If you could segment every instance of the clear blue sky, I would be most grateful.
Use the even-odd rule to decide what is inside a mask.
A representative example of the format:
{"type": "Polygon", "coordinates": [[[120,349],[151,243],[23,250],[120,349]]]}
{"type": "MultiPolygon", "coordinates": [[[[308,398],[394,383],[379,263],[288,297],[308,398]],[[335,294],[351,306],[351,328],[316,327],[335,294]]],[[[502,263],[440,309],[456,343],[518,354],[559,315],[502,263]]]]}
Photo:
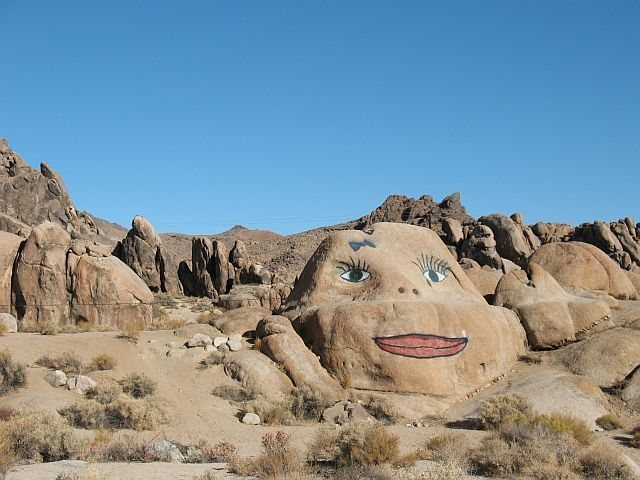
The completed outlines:
{"type": "Polygon", "coordinates": [[[127,226],[134,214],[145,214],[161,232],[214,233],[237,223],[289,233],[365,215],[392,193],[439,198],[458,190],[471,215],[521,211],[527,222],[613,220],[630,214],[640,221],[640,1],[378,1],[368,0],[292,1],[266,0],[190,1],[34,1],[0,0],[0,135],[33,166],[44,160],[63,175],[77,207],[127,226]]]}

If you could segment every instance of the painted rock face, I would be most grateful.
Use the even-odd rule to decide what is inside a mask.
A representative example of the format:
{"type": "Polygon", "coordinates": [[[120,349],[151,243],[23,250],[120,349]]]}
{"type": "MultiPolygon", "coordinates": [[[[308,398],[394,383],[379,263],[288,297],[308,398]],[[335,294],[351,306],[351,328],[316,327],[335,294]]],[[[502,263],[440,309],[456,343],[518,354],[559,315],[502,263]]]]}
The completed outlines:
{"type": "Polygon", "coordinates": [[[368,231],[344,231],[334,233],[321,244],[305,268],[287,304],[287,308],[295,311],[294,327],[311,350],[320,357],[323,366],[346,387],[370,390],[420,393],[445,397],[462,395],[506,372],[524,349],[524,331],[514,314],[507,309],[489,306],[467,277],[436,234],[425,228],[402,224],[380,223],[368,231]]]}

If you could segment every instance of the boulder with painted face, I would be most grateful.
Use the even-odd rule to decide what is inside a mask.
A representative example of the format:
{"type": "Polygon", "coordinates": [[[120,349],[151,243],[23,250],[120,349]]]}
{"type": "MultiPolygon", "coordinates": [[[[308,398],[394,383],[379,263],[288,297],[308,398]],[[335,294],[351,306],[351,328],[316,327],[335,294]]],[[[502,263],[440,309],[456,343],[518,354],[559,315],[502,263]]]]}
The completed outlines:
{"type": "Polygon", "coordinates": [[[309,349],[318,356],[323,367],[345,387],[374,391],[424,394],[440,398],[457,398],[483,385],[509,370],[525,347],[525,333],[515,315],[507,309],[488,305],[435,232],[425,228],[400,224],[380,223],[365,231],[337,231],[323,241],[306,266],[285,306],[285,313],[309,349]]]}

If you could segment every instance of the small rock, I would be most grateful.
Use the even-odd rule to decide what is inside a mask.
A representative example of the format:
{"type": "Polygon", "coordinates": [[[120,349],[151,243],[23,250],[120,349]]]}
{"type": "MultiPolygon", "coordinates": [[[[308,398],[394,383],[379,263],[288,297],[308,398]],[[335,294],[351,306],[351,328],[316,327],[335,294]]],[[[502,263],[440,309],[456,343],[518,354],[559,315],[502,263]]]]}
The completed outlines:
{"type": "Polygon", "coordinates": [[[191,348],[194,347],[204,347],[212,344],[212,340],[210,336],[203,334],[199,333],[192,336],[188,341],[186,345],[191,348]]]}
{"type": "Polygon", "coordinates": [[[83,395],[87,393],[90,390],[96,387],[97,383],[92,379],[87,376],[79,375],[76,377],[72,377],[68,379],[67,384],[68,389],[73,392],[83,395]]]}
{"type": "Polygon", "coordinates": [[[247,413],[243,416],[242,421],[242,423],[250,425],[259,425],[261,422],[260,418],[257,414],[253,413],[247,413]]]}
{"type": "Polygon", "coordinates": [[[230,350],[229,346],[225,343],[226,344],[223,344],[218,347],[218,351],[224,353],[228,353],[230,350]]]}
{"type": "Polygon", "coordinates": [[[53,387],[58,387],[66,385],[68,381],[66,374],[60,370],[50,371],[45,377],[45,380],[53,387]]]}
{"type": "Polygon", "coordinates": [[[184,457],[180,451],[177,446],[166,440],[162,440],[151,444],[149,448],[150,453],[155,454],[163,460],[167,460],[173,463],[180,463],[184,462],[184,457]]]}
{"type": "Polygon", "coordinates": [[[6,330],[6,333],[17,333],[17,322],[16,318],[12,315],[8,313],[0,313],[0,327],[4,326],[6,330]]]}
{"type": "Polygon", "coordinates": [[[214,345],[210,344],[206,345],[205,344],[204,351],[207,352],[213,352],[218,350],[214,345]]]}
{"type": "Polygon", "coordinates": [[[223,336],[215,336],[213,340],[213,345],[216,347],[218,347],[226,343],[229,339],[229,337],[223,336]]]}
{"type": "Polygon", "coordinates": [[[214,308],[212,312],[212,315],[217,316],[221,315],[224,313],[218,308],[214,308]]]}
{"type": "Polygon", "coordinates": [[[231,336],[229,340],[227,343],[228,348],[232,351],[238,351],[242,348],[242,344],[240,339],[238,338],[231,338],[231,336]]]}

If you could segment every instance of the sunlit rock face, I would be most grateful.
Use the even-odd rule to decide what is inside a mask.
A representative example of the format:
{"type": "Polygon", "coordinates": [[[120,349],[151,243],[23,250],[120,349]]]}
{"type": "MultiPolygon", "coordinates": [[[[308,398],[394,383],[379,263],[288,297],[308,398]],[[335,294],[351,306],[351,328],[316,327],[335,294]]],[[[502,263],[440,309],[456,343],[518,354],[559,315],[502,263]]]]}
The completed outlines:
{"type": "Polygon", "coordinates": [[[343,231],[334,233],[321,244],[306,266],[285,307],[294,327],[309,348],[319,357],[322,364],[343,386],[368,390],[421,393],[441,397],[457,397],[485,384],[509,369],[525,347],[525,333],[515,315],[509,310],[489,305],[467,277],[436,233],[426,228],[402,224],[379,223],[364,231],[343,231]]]}

